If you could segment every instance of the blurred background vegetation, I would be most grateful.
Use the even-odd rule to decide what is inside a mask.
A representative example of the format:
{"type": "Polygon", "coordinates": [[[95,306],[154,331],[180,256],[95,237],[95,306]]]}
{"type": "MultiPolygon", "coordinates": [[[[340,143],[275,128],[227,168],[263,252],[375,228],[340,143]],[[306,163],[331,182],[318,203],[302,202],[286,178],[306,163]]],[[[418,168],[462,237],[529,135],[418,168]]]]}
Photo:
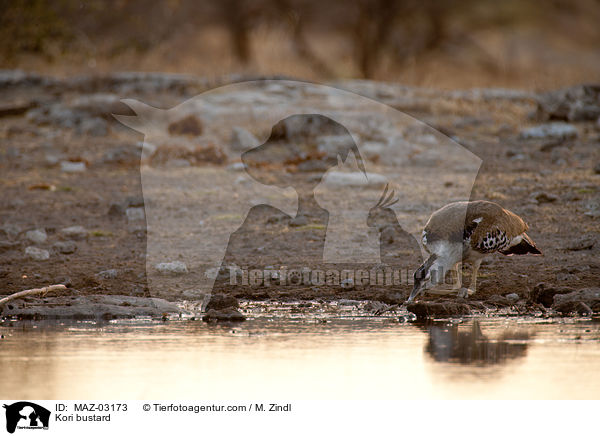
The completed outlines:
{"type": "Polygon", "coordinates": [[[600,0],[355,0],[163,0],[151,2],[142,0],[0,0],[0,68],[18,68],[59,75],[126,70],[162,71],[211,76],[234,73],[271,75],[278,74],[313,80],[364,78],[443,88],[485,86],[506,86],[533,89],[544,89],[598,80],[600,70],[600,0]]]}

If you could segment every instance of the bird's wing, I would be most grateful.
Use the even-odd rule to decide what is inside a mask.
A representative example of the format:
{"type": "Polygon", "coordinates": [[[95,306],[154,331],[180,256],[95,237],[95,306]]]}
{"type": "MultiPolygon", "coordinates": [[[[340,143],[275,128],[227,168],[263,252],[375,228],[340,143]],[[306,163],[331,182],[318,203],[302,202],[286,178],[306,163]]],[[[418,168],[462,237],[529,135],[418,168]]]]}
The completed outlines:
{"type": "Polygon", "coordinates": [[[465,219],[465,233],[470,233],[470,243],[472,248],[481,252],[492,252],[501,250],[511,245],[512,242],[526,232],[528,228],[527,224],[517,215],[509,211],[494,203],[484,201],[470,202],[465,219]]]}

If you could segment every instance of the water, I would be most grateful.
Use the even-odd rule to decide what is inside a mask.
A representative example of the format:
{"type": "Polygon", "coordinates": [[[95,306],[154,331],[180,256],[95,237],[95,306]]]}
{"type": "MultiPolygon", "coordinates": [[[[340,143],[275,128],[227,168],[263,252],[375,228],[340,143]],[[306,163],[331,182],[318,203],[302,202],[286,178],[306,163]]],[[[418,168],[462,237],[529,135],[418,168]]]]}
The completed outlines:
{"type": "Polygon", "coordinates": [[[105,323],[81,322],[67,324],[23,322],[0,326],[0,366],[4,375],[0,381],[0,396],[4,398],[33,399],[157,399],[226,399],[249,398],[312,399],[384,399],[435,398],[600,399],[600,321],[589,319],[561,319],[551,322],[538,319],[492,318],[466,320],[462,323],[442,321],[425,325],[397,322],[395,318],[353,317],[323,320],[315,318],[262,316],[235,326],[210,325],[192,320],[162,322],[149,320],[122,321],[105,323]]]}

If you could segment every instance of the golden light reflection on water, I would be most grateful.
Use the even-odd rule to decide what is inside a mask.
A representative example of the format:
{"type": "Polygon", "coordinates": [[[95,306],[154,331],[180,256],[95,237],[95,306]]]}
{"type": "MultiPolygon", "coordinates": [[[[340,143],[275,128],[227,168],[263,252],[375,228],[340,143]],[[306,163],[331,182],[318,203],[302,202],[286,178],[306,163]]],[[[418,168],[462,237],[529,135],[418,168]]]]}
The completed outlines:
{"type": "Polygon", "coordinates": [[[277,320],[254,320],[235,327],[211,326],[195,321],[160,324],[153,322],[120,323],[99,325],[79,323],[68,326],[37,326],[26,324],[0,328],[5,337],[0,342],[0,365],[5,376],[0,381],[0,395],[5,398],[34,399],[309,399],[505,398],[600,398],[600,325],[589,321],[549,324],[500,320],[485,320],[458,325],[442,322],[426,325],[399,324],[384,320],[332,320],[326,324],[307,321],[277,320]]]}

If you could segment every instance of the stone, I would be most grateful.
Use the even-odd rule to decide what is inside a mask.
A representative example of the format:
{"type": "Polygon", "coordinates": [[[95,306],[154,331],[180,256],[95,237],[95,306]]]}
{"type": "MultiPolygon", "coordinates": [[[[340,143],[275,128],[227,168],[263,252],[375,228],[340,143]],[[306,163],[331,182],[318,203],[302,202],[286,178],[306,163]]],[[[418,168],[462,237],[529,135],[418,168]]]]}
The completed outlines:
{"type": "Polygon", "coordinates": [[[26,118],[32,123],[40,125],[52,125],[64,128],[74,128],[78,125],[82,118],[81,114],[74,111],[59,104],[55,104],[53,105],[36,108],[29,110],[26,114],[26,118]]]}
{"type": "Polygon", "coordinates": [[[573,121],[589,121],[597,119],[600,115],[600,86],[595,84],[593,85],[578,85],[542,94],[538,98],[537,114],[539,118],[573,121]]]}
{"type": "Polygon", "coordinates": [[[108,270],[102,271],[96,274],[97,277],[101,279],[116,279],[118,275],[118,271],[115,269],[110,269],[108,270]]]}
{"type": "Polygon", "coordinates": [[[238,300],[234,296],[223,294],[211,294],[204,310],[207,311],[211,309],[220,310],[227,308],[238,308],[239,304],[238,300]]]}
{"type": "Polygon", "coordinates": [[[246,320],[246,317],[237,310],[233,308],[227,308],[219,311],[212,309],[208,310],[204,315],[202,319],[206,322],[241,322],[246,320]]]}
{"type": "Polygon", "coordinates": [[[80,226],[70,226],[72,227],[63,228],[60,232],[63,236],[69,239],[77,240],[81,240],[86,239],[88,235],[88,231],[84,227],[80,226]]]}
{"type": "Polygon", "coordinates": [[[31,230],[26,232],[25,234],[25,238],[31,242],[38,244],[43,243],[47,240],[47,235],[45,230],[43,229],[34,229],[36,230],[31,230]]]}
{"type": "Polygon", "coordinates": [[[38,261],[48,260],[50,256],[50,253],[46,250],[31,246],[30,246],[25,249],[25,253],[30,259],[38,261]]]}
{"type": "Polygon", "coordinates": [[[577,312],[581,307],[580,303],[584,303],[595,312],[600,311],[600,288],[587,288],[564,294],[555,295],[552,307],[555,310],[563,314],[567,314],[573,312],[577,312]]]}
{"type": "Polygon", "coordinates": [[[10,308],[5,306],[3,312],[3,316],[14,316],[23,319],[75,319],[79,320],[88,319],[92,320],[103,319],[125,319],[137,317],[163,317],[169,314],[178,315],[185,312],[176,305],[163,299],[113,295],[93,295],[81,296],[69,294],[64,296],[47,296],[43,298],[29,297],[24,304],[14,305],[10,308]]]}
{"type": "Polygon", "coordinates": [[[85,172],[87,168],[85,162],[77,162],[64,161],[60,162],[60,167],[61,171],[68,173],[76,173],[85,172]]]}
{"type": "Polygon", "coordinates": [[[85,115],[106,118],[112,117],[113,114],[122,112],[125,108],[124,104],[120,101],[121,97],[115,94],[101,93],[97,93],[95,94],[84,94],[74,99],[69,106],[72,110],[85,113],[85,115]]]}
{"type": "Polygon", "coordinates": [[[158,263],[155,267],[158,272],[162,274],[169,275],[178,275],[187,274],[188,270],[186,264],[180,261],[175,261],[171,262],[158,263]]]}
{"type": "MultiPolygon", "coordinates": [[[[593,171],[596,174],[600,174],[600,163],[599,163],[594,166],[593,171]]],[[[599,119],[600,121],[600,118],[599,119]]]]}
{"type": "Polygon", "coordinates": [[[140,151],[132,146],[119,146],[111,149],[104,153],[103,157],[101,158],[101,162],[107,164],[134,165],[140,163],[140,151]]]}
{"type": "Polygon", "coordinates": [[[246,165],[242,162],[235,162],[227,167],[228,170],[233,171],[245,171],[246,169],[246,165]]]}
{"type": "Polygon", "coordinates": [[[238,126],[232,128],[232,135],[230,141],[230,146],[232,150],[242,152],[258,146],[260,144],[257,138],[250,132],[242,127],[236,127],[238,126]]]}
{"type": "Polygon", "coordinates": [[[13,238],[17,236],[21,233],[21,228],[17,225],[8,223],[0,227],[0,235],[5,236],[9,238],[13,238]]]}
{"type": "Polygon", "coordinates": [[[456,302],[452,302],[427,302],[411,303],[407,305],[407,310],[415,314],[418,319],[422,319],[438,317],[445,317],[462,316],[471,314],[470,308],[467,304],[456,302]]]}
{"type": "Polygon", "coordinates": [[[52,247],[57,252],[63,254],[70,254],[74,253],[77,249],[77,246],[75,242],[71,241],[60,241],[55,243],[54,243],[52,247]]]}
{"type": "Polygon", "coordinates": [[[597,241],[597,237],[592,234],[587,234],[576,238],[568,243],[564,248],[565,249],[571,251],[577,251],[588,250],[593,248],[597,241]]]}
{"type": "Polygon", "coordinates": [[[365,187],[380,188],[386,185],[388,181],[386,177],[382,175],[368,172],[366,176],[361,172],[350,172],[330,171],[325,175],[324,182],[327,185],[334,187],[365,187]]]}
{"type": "Polygon", "coordinates": [[[194,136],[198,136],[202,134],[203,129],[202,122],[194,115],[191,114],[177,121],[173,122],[169,124],[168,129],[169,134],[174,135],[194,136]]]}
{"type": "Polygon", "coordinates": [[[136,146],[140,151],[141,149],[141,158],[144,162],[149,160],[153,156],[157,149],[157,145],[150,143],[146,141],[141,141],[136,144],[136,146]]]}
{"type": "Polygon", "coordinates": [[[529,301],[540,304],[547,308],[552,307],[554,300],[554,296],[557,295],[567,294],[573,292],[573,288],[563,287],[550,287],[545,283],[538,283],[529,294],[529,301]]]}
{"type": "Polygon", "coordinates": [[[518,294],[514,293],[510,293],[506,295],[505,294],[506,299],[513,303],[517,302],[519,299],[520,298],[518,294]]]}
{"type": "Polygon", "coordinates": [[[533,200],[539,204],[546,203],[552,203],[558,200],[558,196],[549,193],[538,191],[534,192],[529,196],[533,199],[533,200]]]}
{"type": "Polygon", "coordinates": [[[98,137],[106,136],[108,133],[108,123],[104,119],[98,118],[86,118],[81,121],[76,130],[79,134],[83,134],[98,137]]]}
{"type": "Polygon", "coordinates": [[[145,219],[145,211],[143,207],[130,207],[126,209],[126,215],[129,222],[136,221],[141,221],[145,219]]]}
{"type": "Polygon", "coordinates": [[[308,220],[306,216],[304,215],[299,215],[290,220],[289,225],[291,227],[297,227],[304,226],[308,224],[308,220]]]}
{"type": "Polygon", "coordinates": [[[557,122],[548,123],[525,129],[520,132],[520,137],[523,139],[547,139],[551,138],[560,139],[572,139],[578,137],[578,131],[576,127],[567,123],[557,122]]]}

